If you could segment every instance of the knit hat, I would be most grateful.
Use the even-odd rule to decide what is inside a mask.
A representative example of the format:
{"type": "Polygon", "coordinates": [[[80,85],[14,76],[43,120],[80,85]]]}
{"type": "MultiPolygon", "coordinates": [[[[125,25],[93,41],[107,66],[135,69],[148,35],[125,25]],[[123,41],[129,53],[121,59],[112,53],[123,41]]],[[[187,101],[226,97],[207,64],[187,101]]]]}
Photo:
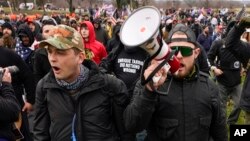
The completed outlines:
{"type": "Polygon", "coordinates": [[[83,40],[79,32],[78,33],[75,29],[65,25],[57,25],[53,30],[54,34],[49,38],[41,42],[39,46],[42,48],[45,47],[45,48],[49,46],[47,45],[51,45],[57,48],[62,50],[66,50],[72,48],[76,48],[80,50],[80,51],[84,51],[84,47],[83,40]]]}
{"type": "Polygon", "coordinates": [[[196,37],[194,33],[190,28],[183,24],[180,23],[176,25],[170,32],[168,36],[167,43],[173,42],[177,42],[184,41],[192,43],[196,45],[197,44],[196,39],[196,37]],[[182,32],[188,37],[186,38],[176,38],[172,39],[172,36],[177,32],[182,32]]]}
{"type": "Polygon", "coordinates": [[[2,26],[2,30],[6,28],[10,29],[12,32],[11,36],[14,38],[15,38],[15,31],[13,27],[9,22],[6,22],[1,25],[2,26]]]}

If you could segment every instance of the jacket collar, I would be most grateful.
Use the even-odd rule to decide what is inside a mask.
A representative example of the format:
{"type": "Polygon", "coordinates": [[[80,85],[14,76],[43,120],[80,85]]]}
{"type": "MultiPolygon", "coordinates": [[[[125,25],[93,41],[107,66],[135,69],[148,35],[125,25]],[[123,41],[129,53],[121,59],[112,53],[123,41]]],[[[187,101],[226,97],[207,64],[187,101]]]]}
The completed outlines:
{"type": "MultiPolygon", "coordinates": [[[[101,88],[105,86],[104,83],[104,78],[102,74],[99,70],[97,65],[93,62],[90,60],[85,60],[83,63],[84,66],[88,68],[89,68],[90,71],[89,76],[90,74],[89,78],[85,84],[81,86],[79,91],[76,93],[82,94],[90,92],[101,88]]],[[[56,81],[52,69],[46,76],[44,84],[44,88],[47,89],[59,89],[65,91],[67,91],[66,90],[59,86],[56,81]]]]}

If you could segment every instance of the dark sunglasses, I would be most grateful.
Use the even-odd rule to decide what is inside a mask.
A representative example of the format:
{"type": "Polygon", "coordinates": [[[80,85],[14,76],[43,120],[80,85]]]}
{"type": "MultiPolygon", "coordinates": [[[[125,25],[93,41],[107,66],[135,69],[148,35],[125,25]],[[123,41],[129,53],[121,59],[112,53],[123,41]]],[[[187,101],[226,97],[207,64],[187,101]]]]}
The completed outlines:
{"type": "Polygon", "coordinates": [[[191,56],[193,53],[194,48],[193,48],[186,46],[172,46],[171,48],[174,52],[175,50],[175,55],[177,55],[180,50],[182,56],[184,57],[191,56]]]}

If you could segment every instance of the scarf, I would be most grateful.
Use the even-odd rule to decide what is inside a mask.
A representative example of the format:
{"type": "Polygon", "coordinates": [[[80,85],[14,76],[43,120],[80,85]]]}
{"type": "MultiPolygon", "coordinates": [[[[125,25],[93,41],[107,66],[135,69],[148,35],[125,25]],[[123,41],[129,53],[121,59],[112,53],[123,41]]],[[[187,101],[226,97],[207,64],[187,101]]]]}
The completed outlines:
{"type": "Polygon", "coordinates": [[[88,79],[89,75],[89,69],[86,67],[82,65],[80,67],[80,73],[78,77],[73,82],[69,83],[63,80],[56,79],[56,80],[58,84],[59,85],[64,88],[68,90],[75,90],[77,89],[84,84],[84,81],[85,83],[88,79]]]}

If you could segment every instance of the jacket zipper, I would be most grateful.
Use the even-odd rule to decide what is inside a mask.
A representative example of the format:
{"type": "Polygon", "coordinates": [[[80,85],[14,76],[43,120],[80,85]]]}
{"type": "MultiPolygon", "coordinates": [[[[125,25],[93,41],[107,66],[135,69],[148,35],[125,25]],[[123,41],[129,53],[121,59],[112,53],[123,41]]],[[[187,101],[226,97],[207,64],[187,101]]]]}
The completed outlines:
{"type": "Polygon", "coordinates": [[[186,140],[185,131],[186,126],[185,125],[185,112],[184,99],[184,87],[183,89],[184,85],[185,82],[182,82],[182,102],[183,116],[183,128],[184,126],[183,131],[184,136],[183,140],[185,141],[186,140]]]}

